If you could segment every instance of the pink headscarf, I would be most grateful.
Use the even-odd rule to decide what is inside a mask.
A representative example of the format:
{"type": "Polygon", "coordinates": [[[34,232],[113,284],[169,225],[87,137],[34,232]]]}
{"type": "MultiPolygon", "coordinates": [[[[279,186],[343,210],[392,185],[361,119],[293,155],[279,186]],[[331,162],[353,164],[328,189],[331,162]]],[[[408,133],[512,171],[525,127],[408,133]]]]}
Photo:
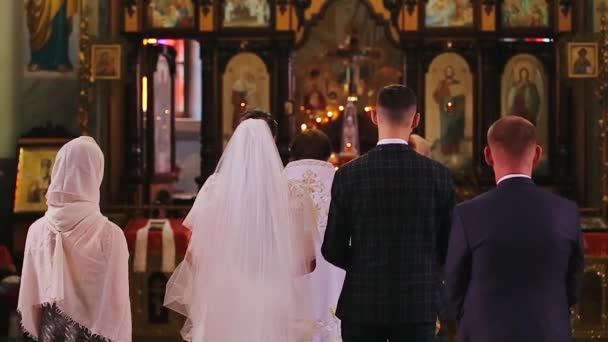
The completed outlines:
{"type": "Polygon", "coordinates": [[[71,141],[61,148],[57,155],[47,196],[48,209],[44,217],[35,222],[29,229],[26,243],[18,308],[22,316],[22,325],[27,332],[37,338],[40,330],[40,305],[55,303],[60,310],[73,321],[93,334],[112,341],[131,341],[131,318],[128,281],[128,249],[122,230],[101,214],[99,206],[100,195],[99,190],[103,178],[104,166],[103,152],[91,137],[81,137],[71,141]]]}

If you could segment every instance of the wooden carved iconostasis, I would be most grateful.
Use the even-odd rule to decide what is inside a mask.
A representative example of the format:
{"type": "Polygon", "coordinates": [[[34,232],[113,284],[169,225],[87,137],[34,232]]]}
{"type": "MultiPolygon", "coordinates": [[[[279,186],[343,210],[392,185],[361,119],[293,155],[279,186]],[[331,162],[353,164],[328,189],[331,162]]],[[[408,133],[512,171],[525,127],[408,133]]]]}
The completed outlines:
{"type": "Polygon", "coordinates": [[[338,0],[259,1],[254,4],[236,0],[196,1],[126,0],[125,35],[134,47],[141,46],[144,39],[155,39],[158,46],[163,39],[189,39],[200,43],[200,68],[194,76],[200,78],[202,115],[200,123],[200,171],[199,184],[211,174],[240,116],[245,110],[256,108],[270,111],[279,123],[278,143],[281,154],[286,158],[288,142],[302,129],[319,128],[329,134],[337,153],[341,149],[345,112],[352,98],[356,111],[360,152],[364,153],[376,144],[377,134],[370,118],[378,88],[389,83],[405,83],[419,94],[419,107],[423,120],[416,132],[425,137],[432,147],[432,157],[454,171],[461,199],[471,197],[494,184],[491,169],[484,164],[482,150],[486,143],[485,132],[494,121],[504,115],[521,115],[536,124],[545,155],[535,174],[538,183],[554,191],[570,196],[575,178],[571,146],[573,137],[569,90],[558,64],[559,48],[572,28],[572,5],[569,1],[553,2],[542,0],[458,0],[454,1],[338,0]]]}

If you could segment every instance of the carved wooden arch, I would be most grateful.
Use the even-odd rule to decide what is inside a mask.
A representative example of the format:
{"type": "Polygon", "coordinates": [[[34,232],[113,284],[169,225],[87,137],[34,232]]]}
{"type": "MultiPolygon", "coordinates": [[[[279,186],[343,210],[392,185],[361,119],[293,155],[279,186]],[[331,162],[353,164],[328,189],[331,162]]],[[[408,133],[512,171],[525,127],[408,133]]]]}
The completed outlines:
{"type": "MultiPolygon", "coordinates": [[[[390,18],[385,18],[381,11],[385,10],[389,16],[391,14],[379,1],[373,2],[373,0],[352,0],[362,3],[367,10],[370,18],[378,25],[383,26],[387,39],[395,48],[399,48],[399,34],[397,30],[393,25],[390,18]]],[[[320,21],[324,19],[328,9],[336,0],[326,0],[320,7],[318,12],[311,14],[308,20],[304,19],[304,22],[300,25],[300,29],[296,35],[296,39],[295,50],[299,49],[307,43],[310,36],[311,31],[320,21]]],[[[304,14],[302,17],[306,17],[304,14]]]]}

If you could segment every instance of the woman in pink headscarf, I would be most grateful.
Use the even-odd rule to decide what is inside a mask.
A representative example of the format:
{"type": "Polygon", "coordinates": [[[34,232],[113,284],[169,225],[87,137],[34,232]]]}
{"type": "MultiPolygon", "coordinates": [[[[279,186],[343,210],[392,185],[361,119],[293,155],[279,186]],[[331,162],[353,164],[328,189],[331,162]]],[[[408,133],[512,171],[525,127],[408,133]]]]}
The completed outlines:
{"type": "Polygon", "coordinates": [[[128,282],[128,253],[126,241],[121,230],[101,214],[99,206],[100,192],[104,169],[104,157],[101,150],[91,137],[80,137],[69,142],[58,151],[47,195],[48,211],[30,227],[26,242],[18,309],[21,315],[23,330],[41,342],[54,341],[79,342],[102,341],[131,342],[131,318],[128,282]]]}

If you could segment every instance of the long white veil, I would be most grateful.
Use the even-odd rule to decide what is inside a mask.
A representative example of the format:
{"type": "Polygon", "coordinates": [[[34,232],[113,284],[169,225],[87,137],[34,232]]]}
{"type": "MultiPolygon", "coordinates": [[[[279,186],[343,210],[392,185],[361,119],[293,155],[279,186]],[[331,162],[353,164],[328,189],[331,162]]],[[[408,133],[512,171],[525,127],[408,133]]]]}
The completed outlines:
{"type": "Polygon", "coordinates": [[[310,301],[302,274],[309,272],[309,265],[314,259],[314,247],[311,234],[316,223],[310,198],[293,192],[283,174],[283,167],[269,128],[263,120],[249,119],[238,126],[222,157],[214,175],[205,183],[184,223],[193,233],[186,258],[177,268],[167,285],[165,305],[189,318],[181,332],[185,340],[201,342],[288,342],[300,340],[303,330],[313,323],[309,305],[310,301]]]}

